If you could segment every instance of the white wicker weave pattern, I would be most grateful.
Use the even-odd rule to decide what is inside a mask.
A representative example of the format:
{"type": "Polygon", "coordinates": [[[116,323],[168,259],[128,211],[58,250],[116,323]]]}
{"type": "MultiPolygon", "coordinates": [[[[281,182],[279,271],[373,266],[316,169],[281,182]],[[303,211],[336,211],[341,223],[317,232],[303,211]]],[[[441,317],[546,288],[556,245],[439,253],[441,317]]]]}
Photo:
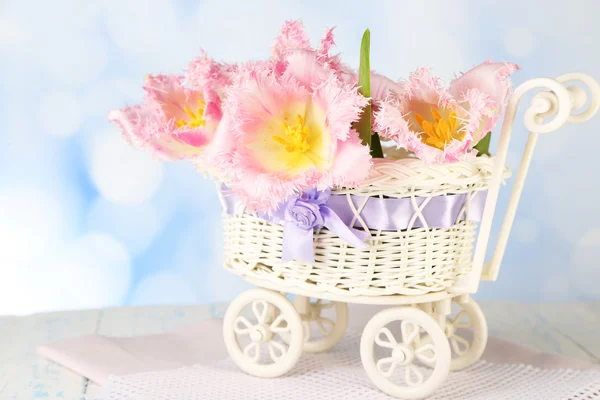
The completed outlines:
{"type": "MultiPolygon", "coordinates": [[[[429,196],[462,193],[488,189],[487,185],[492,172],[494,158],[483,156],[472,160],[440,165],[427,165],[417,158],[391,159],[374,159],[374,164],[368,179],[362,182],[359,188],[342,188],[335,191],[335,193],[348,193],[371,196],[382,195],[390,197],[429,196]]],[[[507,169],[505,177],[509,176],[507,169]]]]}
{"type": "Polygon", "coordinates": [[[239,275],[251,275],[256,278],[281,283],[282,288],[291,286],[348,296],[416,295],[446,290],[453,285],[457,278],[470,270],[477,223],[469,221],[469,205],[474,196],[486,189],[493,165],[493,158],[482,157],[470,162],[462,162],[446,165],[428,166],[415,159],[389,160],[376,160],[371,176],[360,188],[338,189],[333,193],[346,195],[354,212],[356,225],[368,230],[361,218],[362,204],[353,204],[350,195],[377,197],[410,197],[416,210],[408,230],[392,231],[370,230],[369,248],[356,250],[325,228],[314,233],[315,265],[293,262],[281,263],[283,227],[248,213],[223,216],[225,239],[225,267],[239,275]],[[417,205],[416,197],[431,197],[456,193],[470,193],[456,224],[449,228],[429,228],[422,212],[429,201],[417,205]],[[425,228],[410,229],[418,219],[425,228]]]}

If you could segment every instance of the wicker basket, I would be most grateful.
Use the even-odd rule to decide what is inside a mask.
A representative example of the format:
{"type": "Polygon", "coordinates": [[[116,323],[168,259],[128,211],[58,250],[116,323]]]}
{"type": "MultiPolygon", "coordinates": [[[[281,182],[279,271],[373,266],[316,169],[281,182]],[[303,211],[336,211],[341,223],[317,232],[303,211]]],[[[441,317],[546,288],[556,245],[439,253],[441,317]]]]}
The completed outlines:
{"type": "MultiPolygon", "coordinates": [[[[367,239],[368,249],[355,249],[325,228],[316,231],[314,237],[315,265],[296,262],[281,263],[283,230],[282,226],[241,210],[233,214],[223,213],[226,268],[239,275],[270,281],[283,291],[295,287],[345,296],[417,295],[447,290],[462,275],[470,271],[477,224],[470,215],[471,205],[476,196],[485,196],[493,165],[493,158],[480,157],[470,162],[460,162],[446,165],[428,166],[416,159],[376,160],[370,177],[358,188],[345,188],[333,191],[332,195],[345,196],[354,214],[352,225],[370,231],[372,237],[367,239]],[[406,198],[412,201],[414,214],[410,220],[408,230],[372,230],[366,225],[361,213],[368,199],[373,198],[406,198]],[[466,194],[464,203],[454,224],[447,228],[430,228],[424,212],[432,197],[466,194]]],[[[510,174],[506,169],[505,178],[510,174]]]]}

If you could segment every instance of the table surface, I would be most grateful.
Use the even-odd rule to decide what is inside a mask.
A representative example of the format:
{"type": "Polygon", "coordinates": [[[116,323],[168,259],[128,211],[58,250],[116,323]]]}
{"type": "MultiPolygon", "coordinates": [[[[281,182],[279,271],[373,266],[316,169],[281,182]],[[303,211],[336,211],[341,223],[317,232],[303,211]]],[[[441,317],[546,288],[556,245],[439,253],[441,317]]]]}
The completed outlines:
{"type": "MultiPolygon", "coordinates": [[[[0,317],[0,400],[43,399],[76,400],[98,388],[86,379],[53,363],[40,358],[36,353],[36,346],[59,339],[93,333],[110,336],[129,336],[160,333],[180,328],[199,320],[222,316],[227,305],[222,304],[207,306],[176,306],[121,308],[50,313],[19,317],[0,317]]],[[[514,302],[480,302],[485,313],[491,335],[553,354],[560,354],[600,364],[600,302],[568,304],[521,304],[514,302]]]]}

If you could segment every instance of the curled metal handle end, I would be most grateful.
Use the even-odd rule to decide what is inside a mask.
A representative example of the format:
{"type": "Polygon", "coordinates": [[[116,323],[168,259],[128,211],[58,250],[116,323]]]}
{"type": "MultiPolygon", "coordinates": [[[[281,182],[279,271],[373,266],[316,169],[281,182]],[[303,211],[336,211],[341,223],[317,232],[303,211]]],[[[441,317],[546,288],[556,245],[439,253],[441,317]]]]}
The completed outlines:
{"type": "Polygon", "coordinates": [[[561,89],[555,84],[547,85],[550,90],[536,94],[532,100],[530,106],[525,115],[525,124],[530,132],[547,133],[556,130],[565,123],[580,123],[586,121],[595,115],[600,107],[600,86],[596,80],[589,75],[577,72],[563,75],[553,80],[561,85],[561,89]],[[555,116],[550,122],[543,123],[539,121],[555,116]],[[588,95],[584,87],[587,87],[591,97],[588,102],[588,95]],[[568,82],[576,82],[583,86],[571,84],[567,86],[568,82]],[[579,110],[589,103],[585,110],[579,110]]]}

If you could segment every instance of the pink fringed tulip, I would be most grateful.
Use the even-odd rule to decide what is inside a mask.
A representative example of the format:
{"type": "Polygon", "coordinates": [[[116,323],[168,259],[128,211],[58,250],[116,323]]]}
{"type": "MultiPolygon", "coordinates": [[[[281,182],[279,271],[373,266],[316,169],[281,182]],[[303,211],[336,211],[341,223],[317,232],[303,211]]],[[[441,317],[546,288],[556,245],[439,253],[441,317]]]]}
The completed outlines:
{"type": "Polygon", "coordinates": [[[449,89],[442,88],[438,78],[432,77],[428,69],[422,68],[411,75],[408,81],[404,83],[398,96],[391,96],[382,102],[375,116],[375,128],[381,136],[395,141],[399,147],[414,152],[417,157],[428,163],[442,163],[455,162],[472,153],[470,149],[489,131],[494,127],[503,111],[511,88],[508,76],[518,68],[515,64],[487,62],[473,69],[452,82],[449,89]]]}
{"type": "Polygon", "coordinates": [[[313,50],[299,21],[287,21],[274,45],[271,58],[266,62],[256,62],[238,68],[224,104],[224,115],[213,141],[206,151],[204,160],[216,170],[224,172],[221,176],[245,202],[249,210],[270,211],[295,192],[314,187],[322,188],[357,184],[368,175],[371,165],[369,149],[361,144],[357,132],[350,127],[368,101],[357,92],[355,74],[340,62],[338,56],[330,56],[329,52],[334,43],[332,29],[328,30],[318,49],[313,50]]]}
{"type": "Polygon", "coordinates": [[[226,171],[225,179],[244,200],[250,210],[271,211],[282,201],[295,192],[314,187],[322,188],[340,185],[353,185],[365,178],[369,171],[370,161],[369,149],[362,145],[351,125],[358,117],[367,100],[357,93],[356,87],[349,86],[337,79],[331,70],[319,65],[314,53],[297,50],[286,56],[286,69],[282,71],[271,68],[266,63],[257,63],[246,66],[240,72],[244,77],[231,87],[224,109],[223,126],[208,151],[220,170],[226,171]],[[220,135],[228,135],[230,140],[224,140],[220,135]]]}
{"type": "Polygon", "coordinates": [[[204,55],[190,64],[186,79],[192,88],[184,86],[184,77],[180,76],[165,75],[147,76],[144,88],[146,94],[144,103],[110,112],[108,118],[119,125],[124,135],[133,145],[149,149],[158,156],[166,160],[195,159],[201,154],[212,139],[222,116],[220,95],[231,80],[227,74],[229,68],[214,62],[204,55]]]}

